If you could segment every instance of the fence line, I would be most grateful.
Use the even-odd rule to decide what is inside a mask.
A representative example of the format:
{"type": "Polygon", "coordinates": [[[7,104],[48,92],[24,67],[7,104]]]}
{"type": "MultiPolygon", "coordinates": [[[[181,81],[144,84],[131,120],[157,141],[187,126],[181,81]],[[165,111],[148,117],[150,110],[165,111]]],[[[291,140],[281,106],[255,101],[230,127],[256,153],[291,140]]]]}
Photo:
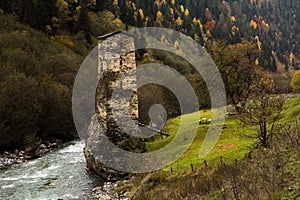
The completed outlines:
{"type": "Polygon", "coordinates": [[[192,161],[189,165],[185,166],[179,166],[178,163],[170,167],[169,171],[171,174],[175,174],[186,173],[186,172],[190,173],[194,173],[202,169],[213,167],[226,166],[231,166],[236,167],[238,164],[238,159],[236,159],[232,160],[232,159],[221,156],[218,158],[209,160],[205,160],[201,163],[192,163],[192,161]]]}

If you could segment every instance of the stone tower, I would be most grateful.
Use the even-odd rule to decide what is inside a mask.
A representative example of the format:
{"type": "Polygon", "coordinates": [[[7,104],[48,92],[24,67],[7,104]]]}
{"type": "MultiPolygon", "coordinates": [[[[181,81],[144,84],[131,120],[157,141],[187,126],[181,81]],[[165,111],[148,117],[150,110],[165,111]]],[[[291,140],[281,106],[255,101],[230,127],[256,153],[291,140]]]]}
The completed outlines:
{"type": "Polygon", "coordinates": [[[137,97],[136,74],[136,67],[135,50],[128,53],[126,51],[130,49],[134,49],[134,39],[130,36],[117,32],[99,37],[99,43],[105,41],[104,45],[99,45],[98,52],[99,50],[98,65],[98,75],[101,76],[99,82],[97,90],[97,111],[99,115],[100,124],[105,131],[112,132],[115,128],[115,121],[118,121],[118,125],[126,129],[130,132],[138,130],[131,130],[128,124],[128,116],[121,116],[127,113],[128,107],[131,119],[137,124],[138,116],[138,102],[137,97]],[[118,98],[111,99],[112,93],[113,91],[119,95],[118,98]],[[132,94],[129,102],[125,97],[132,94]],[[112,113],[112,108],[114,108],[114,113],[112,113]],[[115,36],[112,39],[111,36],[115,36]],[[113,62],[109,64],[112,60],[113,62]]]}
{"type": "Polygon", "coordinates": [[[98,54],[98,71],[99,81],[97,89],[96,102],[96,114],[93,118],[89,130],[88,137],[86,141],[85,154],[88,169],[95,172],[105,179],[109,179],[121,177],[127,174],[119,172],[107,167],[101,163],[95,154],[99,144],[99,137],[104,135],[117,146],[125,150],[133,152],[143,152],[145,148],[144,144],[140,139],[130,136],[124,132],[124,127],[127,132],[137,132],[138,128],[129,124],[128,116],[137,126],[138,122],[138,104],[136,80],[136,66],[135,51],[127,51],[130,49],[134,49],[134,38],[130,36],[119,32],[115,32],[99,37],[98,54]],[[116,99],[111,97],[114,92],[118,94],[116,99]],[[130,98],[124,98],[130,94],[130,98]],[[124,113],[130,113],[126,117],[124,113]],[[96,120],[99,122],[97,126],[96,120]]]}

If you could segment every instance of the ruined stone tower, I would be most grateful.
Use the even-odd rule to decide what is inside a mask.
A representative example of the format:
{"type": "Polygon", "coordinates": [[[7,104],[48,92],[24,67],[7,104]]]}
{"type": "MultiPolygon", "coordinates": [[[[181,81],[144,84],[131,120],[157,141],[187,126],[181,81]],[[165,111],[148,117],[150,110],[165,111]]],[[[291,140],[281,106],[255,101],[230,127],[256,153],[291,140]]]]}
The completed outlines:
{"type": "Polygon", "coordinates": [[[99,43],[105,41],[104,45],[99,45],[98,52],[99,50],[98,65],[98,75],[101,76],[99,82],[97,90],[97,111],[99,115],[100,124],[104,130],[111,132],[115,130],[115,121],[118,121],[118,125],[129,130],[129,132],[136,131],[129,128],[127,118],[130,116],[122,116],[129,107],[129,113],[132,120],[134,120],[137,125],[138,115],[137,87],[136,84],[136,64],[135,51],[125,52],[129,49],[134,49],[134,39],[129,35],[113,33],[99,37],[99,43]],[[113,91],[119,95],[117,98],[111,98],[113,91]],[[124,97],[131,95],[130,101],[124,97]],[[112,108],[114,109],[114,113],[112,113],[112,108]],[[114,36],[113,39],[109,37],[114,36]],[[112,60],[113,62],[109,64],[112,60]]]}
{"type": "Polygon", "coordinates": [[[137,126],[133,126],[128,123],[130,121],[128,117],[137,125],[138,115],[138,105],[136,79],[136,66],[135,51],[127,51],[130,49],[134,49],[134,40],[131,36],[117,32],[116,32],[99,37],[98,54],[98,72],[99,80],[96,97],[96,114],[93,118],[89,130],[88,137],[86,141],[85,154],[88,169],[95,172],[105,179],[119,178],[127,174],[119,172],[107,167],[100,162],[95,152],[97,152],[100,137],[104,135],[117,146],[125,150],[133,152],[143,152],[145,147],[144,144],[140,139],[130,136],[124,132],[124,127],[127,133],[139,131],[138,130],[137,126]],[[112,98],[113,93],[117,93],[116,98],[112,98]],[[130,94],[130,98],[124,98],[130,94]],[[127,117],[124,113],[128,113],[127,117]]]}

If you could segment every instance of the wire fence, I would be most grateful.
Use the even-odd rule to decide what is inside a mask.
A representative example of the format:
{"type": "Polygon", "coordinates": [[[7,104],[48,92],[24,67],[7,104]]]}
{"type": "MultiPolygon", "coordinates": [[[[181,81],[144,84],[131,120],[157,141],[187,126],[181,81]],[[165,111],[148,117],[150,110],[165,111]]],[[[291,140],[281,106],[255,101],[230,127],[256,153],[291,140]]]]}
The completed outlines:
{"type": "Polygon", "coordinates": [[[191,163],[188,165],[184,166],[180,166],[176,163],[168,169],[171,174],[190,173],[193,173],[198,171],[202,169],[209,168],[214,168],[216,167],[228,165],[229,166],[237,166],[237,165],[239,161],[236,159],[228,158],[221,156],[219,158],[215,159],[205,160],[201,163],[191,163]]]}

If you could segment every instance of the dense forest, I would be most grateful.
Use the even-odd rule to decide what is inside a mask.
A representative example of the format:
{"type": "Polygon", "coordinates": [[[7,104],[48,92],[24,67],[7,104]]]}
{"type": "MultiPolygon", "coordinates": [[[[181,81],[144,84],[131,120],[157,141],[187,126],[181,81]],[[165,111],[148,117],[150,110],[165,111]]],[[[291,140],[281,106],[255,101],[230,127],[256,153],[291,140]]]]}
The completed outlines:
{"type": "MultiPolygon", "coordinates": [[[[243,0],[239,1],[203,0],[151,0],[147,1],[135,0],[128,1],[122,0],[51,0],[47,1],[39,0],[0,0],[0,66],[1,70],[0,81],[0,151],[9,148],[30,146],[34,148],[35,144],[50,137],[69,139],[76,137],[71,110],[71,95],[74,78],[82,60],[97,42],[96,37],[110,32],[138,27],[150,26],[170,28],[189,35],[207,49],[219,67],[224,77],[229,74],[250,73],[250,66],[260,66],[265,70],[272,73],[278,87],[277,92],[290,92],[289,82],[293,71],[299,69],[300,52],[299,48],[300,34],[300,16],[297,12],[300,8],[300,2],[291,0],[243,0]],[[247,59],[239,63],[240,57],[235,58],[230,55],[235,52],[247,59]],[[228,71],[226,67],[234,63],[238,63],[228,71]],[[224,54],[219,54],[222,49],[224,54]],[[245,67],[238,68],[241,64],[245,67]]],[[[191,70],[189,65],[175,56],[153,50],[137,52],[138,62],[141,64],[160,60],[180,71],[191,83],[196,89],[201,108],[210,107],[209,96],[202,78],[191,70]]],[[[170,116],[179,115],[177,105],[169,91],[149,85],[143,91],[149,91],[139,98],[146,103],[140,108],[145,111],[154,103],[162,103],[170,107],[170,116]],[[162,94],[159,99],[152,99],[149,103],[149,92],[157,93],[158,89],[162,94]]],[[[241,100],[234,91],[245,91],[251,86],[231,79],[225,82],[229,103],[239,104],[241,100]],[[232,80],[239,83],[232,85],[232,80]]],[[[255,83],[255,78],[250,80],[255,83]]]]}
{"type": "Polygon", "coordinates": [[[87,5],[81,5],[75,2],[55,1],[0,1],[0,68],[1,72],[0,77],[0,150],[25,149],[33,151],[43,142],[54,139],[65,141],[71,140],[78,137],[73,123],[71,101],[73,84],[78,68],[86,55],[97,43],[96,36],[113,31],[125,29],[125,25],[109,11],[94,12],[90,12],[87,5]]]}
{"type": "Polygon", "coordinates": [[[113,2],[117,2],[118,7],[108,7],[108,9],[112,9],[116,16],[119,16],[122,21],[130,25],[139,27],[144,26],[153,26],[164,27],[174,29],[189,35],[196,40],[209,49],[213,40],[221,39],[226,41],[230,44],[239,43],[243,38],[257,44],[257,46],[262,52],[258,60],[261,66],[272,71],[276,71],[277,67],[275,61],[275,55],[285,66],[287,71],[290,68],[295,69],[299,69],[299,46],[300,16],[297,12],[300,8],[300,1],[272,0],[247,0],[237,1],[231,0],[227,1],[215,0],[156,0],[144,1],[136,0],[128,1],[120,0],[113,2]]]}
{"type": "Polygon", "coordinates": [[[129,26],[141,27],[146,26],[167,27],[185,33],[201,43],[209,49],[212,45],[212,41],[220,39],[226,41],[230,44],[239,43],[242,39],[246,39],[256,44],[262,52],[258,60],[261,66],[268,70],[277,71],[275,56],[285,65],[286,70],[290,69],[298,69],[300,56],[299,48],[300,16],[296,13],[300,8],[300,2],[289,0],[247,0],[237,1],[231,0],[227,1],[215,0],[152,0],[148,1],[134,0],[129,1],[121,0],[61,0],[41,1],[3,0],[0,4],[1,8],[17,17],[20,21],[40,30],[49,35],[65,35],[66,33],[72,35],[83,34],[88,43],[92,43],[91,36],[104,34],[108,29],[112,31],[124,29],[122,22],[129,26]],[[115,21],[114,25],[110,25],[108,17],[115,21]]]}

